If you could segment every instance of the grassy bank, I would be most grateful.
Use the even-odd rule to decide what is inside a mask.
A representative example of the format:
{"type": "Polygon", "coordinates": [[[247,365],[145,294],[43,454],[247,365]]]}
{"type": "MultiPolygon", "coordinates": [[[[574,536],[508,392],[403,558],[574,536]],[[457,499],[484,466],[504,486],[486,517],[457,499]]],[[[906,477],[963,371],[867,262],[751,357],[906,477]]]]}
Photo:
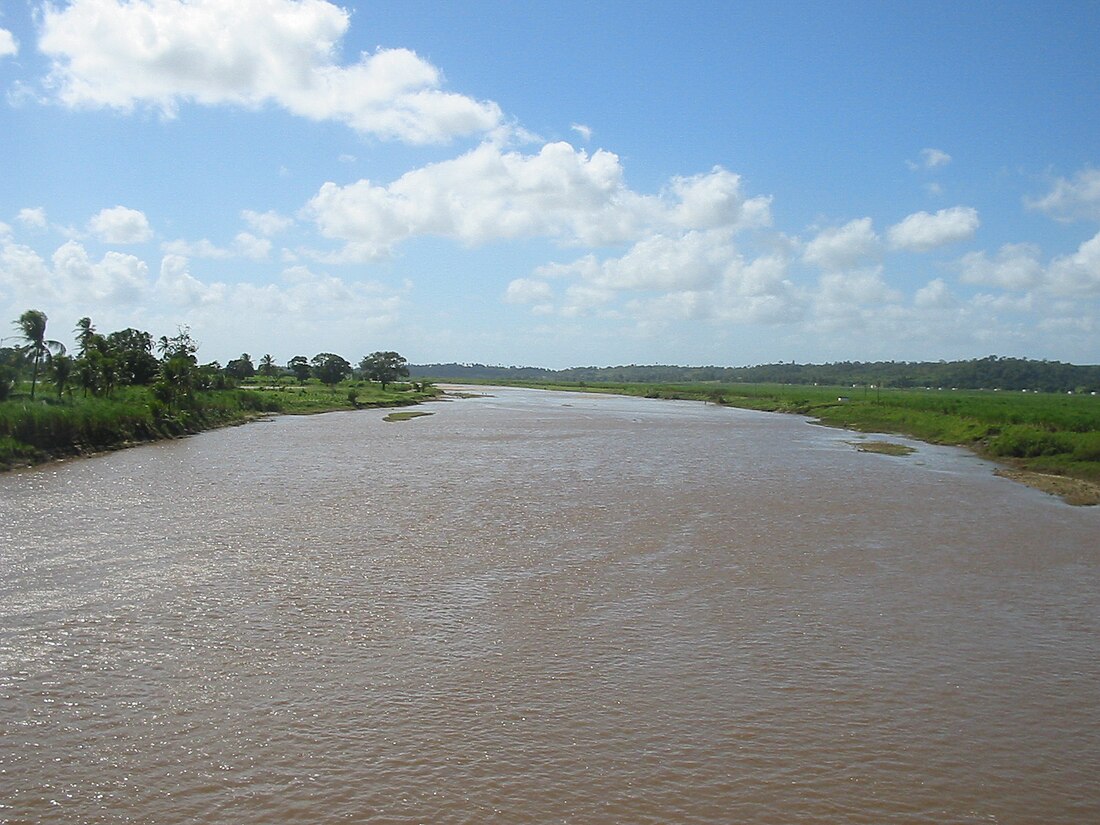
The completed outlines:
{"type": "Polygon", "coordinates": [[[824,424],[865,432],[886,432],[906,435],[931,443],[963,446],[1019,471],[1076,479],[1100,491],[1100,396],[1012,392],[890,389],[753,384],[635,384],[601,383],[555,384],[525,382],[523,386],[574,391],[606,392],[655,398],[695,400],[766,411],[797,413],[815,418],[824,424]]]}
{"type": "Polygon", "coordinates": [[[95,453],[159,439],[172,438],[222,426],[247,422],[261,415],[277,413],[306,414],[337,410],[412,405],[435,395],[435,389],[419,391],[406,384],[390,385],[384,390],[367,382],[347,382],[331,387],[312,382],[302,385],[277,384],[196,393],[190,404],[170,407],[159,402],[147,387],[125,387],[117,389],[110,398],[73,397],[60,400],[42,396],[32,401],[25,395],[0,403],[0,471],[59,458],[95,453]]]}

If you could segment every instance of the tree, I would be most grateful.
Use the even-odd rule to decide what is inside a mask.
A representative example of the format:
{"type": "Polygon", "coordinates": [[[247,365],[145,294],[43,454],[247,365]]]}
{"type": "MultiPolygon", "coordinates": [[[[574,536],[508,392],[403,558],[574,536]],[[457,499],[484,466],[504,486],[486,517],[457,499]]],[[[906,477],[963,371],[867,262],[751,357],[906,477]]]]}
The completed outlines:
{"type": "Polygon", "coordinates": [[[157,348],[164,360],[178,356],[190,359],[193,363],[198,364],[195,355],[200,345],[190,336],[190,327],[182,326],[177,329],[177,335],[172,337],[163,336],[158,340],[157,348]]]}
{"type": "Polygon", "coordinates": [[[256,371],[250,356],[248,353],[243,353],[239,358],[230,360],[225,368],[225,373],[238,380],[242,380],[254,376],[256,371]]]}
{"type": "Polygon", "coordinates": [[[82,357],[87,354],[89,341],[96,331],[89,317],[84,317],[79,319],[74,330],[79,346],[79,350],[78,355],[82,357]]]}
{"type": "Polygon", "coordinates": [[[193,399],[193,394],[201,380],[196,354],[199,344],[192,338],[188,327],[179,327],[177,335],[171,338],[162,337],[158,346],[164,356],[160,369],[160,376],[153,386],[154,395],[166,405],[179,408],[190,404],[193,399]]]}
{"type": "Polygon", "coordinates": [[[22,354],[20,350],[10,347],[0,347],[0,401],[6,400],[9,396],[19,375],[19,365],[22,359],[22,354]]]}
{"type": "Polygon", "coordinates": [[[152,383],[159,373],[159,363],[153,355],[153,340],[150,333],[131,328],[109,334],[106,339],[107,349],[110,356],[114,358],[117,366],[118,380],[119,384],[146,385],[152,383]]]}
{"type": "Polygon", "coordinates": [[[406,359],[395,352],[388,351],[384,352],[375,352],[368,356],[364,356],[359,365],[360,373],[369,380],[381,382],[383,391],[387,384],[391,383],[401,377],[409,377],[409,372],[406,359]]]}
{"type": "Polygon", "coordinates": [[[45,313],[37,310],[26,310],[16,323],[22,337],[26,343],[23,348],[24,353],[33,361],[31,399],[34,399],[36,386],[40,365],[43,360],[48,363],[54,354],[62,354],[66,351],[64,345],[59,342],[46,339],[45,335],[47,320],[45,313]]]}
{"type": "Polygon", "coordinates": [[[259,365],[258,372],[263,376],[270,379],[275,377],[277,373],[277,367],[273,358],[270,354],[265,354],[261,359],[259,365]]]}
{"type": "Polygon", "coordinates": [[[352,372],[352,365],[340,356],[332,353],[319,353],[310,361],[314,376],[326,385],[333,386],[341,381],[352,372]]]}
{"type": "Polygon", "coordinates": [[[73,359],[66,355],[61,354],[56,356],[51,359],[51,374],[58,393],[58,398],[60,401],[67,387],[73,372],[74,363],[73,359]]]}
{"type": "Polygon", "coordinates": [[[296,355],[288,362],[287,367],[296,377],[300,384],[304,384],[307,379],[311,376],[312,370],[309,362],[304,355],[296,355]]]}

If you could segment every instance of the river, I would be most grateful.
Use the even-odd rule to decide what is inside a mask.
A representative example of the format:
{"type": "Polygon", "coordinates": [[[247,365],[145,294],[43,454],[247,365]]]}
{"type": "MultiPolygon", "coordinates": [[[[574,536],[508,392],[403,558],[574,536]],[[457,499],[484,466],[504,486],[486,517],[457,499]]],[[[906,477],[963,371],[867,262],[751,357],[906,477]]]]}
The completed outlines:
{"type": "Polygon", "coordinates": [[[1079,508],[993,475],[991,466],[963,450],[925,445],[904,458],[856,451],[857,434],[817,426],[800,417],[639,398],[493,389],[490,396],[433,404],[431,417],[388,424],[381,410],[283,418],[0,476],[0,823],[978,823],[1086,823],[1100,811],[1100,508],[1079,508]]]}

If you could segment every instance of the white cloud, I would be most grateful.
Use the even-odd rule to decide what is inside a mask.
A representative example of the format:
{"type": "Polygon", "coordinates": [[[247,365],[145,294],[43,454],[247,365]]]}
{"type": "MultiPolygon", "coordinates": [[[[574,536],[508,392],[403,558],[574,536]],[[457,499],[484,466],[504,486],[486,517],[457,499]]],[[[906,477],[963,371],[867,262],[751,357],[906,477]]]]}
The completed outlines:
{"type": "MultiPolygon", "coordinates": [[[[803,313],[803,298],[788,278],[788,259],[781,255],[766,255],[745,264],[724,233],[713,231],[688,233],[681,238],[655,237],[639,242],[622,257],[599,261],[591,254],[568,264],[551,264],[535,270],[536,279],[571,279],[558,312],[565,318],[596,314],[602,317],[631,319],[650,335],[672,323],[691,321],[736,324],[778,324],[796,320],[803,313]]],[[[539,284],[535,311],[545,314],[551,300],[549,284],[544,280],[520,279],[526,283],[539,284]]]]}
{"type": "Polygon", "coordinates": [[[1074,253],[1055,257],[1044,267],[1039,259],[1040,251],[1036,246],[1029,244],[1010,244],[1003,246],[993,260],[989,260],[984,253],[970,253],[959,261],[963,282],[995,286],[1006,290],[1022,292],[1036,290],[1057,295],[1100,295],[1100,232],[1091,238],[1082,243],[1074,253]]]}
{"type": "Polygon", "coordinates": [[[553,296],[551,286],[544,281],[526,278],[519,278],[513,280],[508,284],[504,298],[507,303],[528,304],[536,304],[545,303],[551,300],[553,296]]]}
{"type": "Polygon", "coordinates": [[[272,245],[271,241],[265,238],[261,238],[246,232],[241,232],[235,237],[231,247],[220,247],[207,239],[192,242],[181,240],[170,241],[162,244],[162,251],[169,255],[191,258],[222,260],[241,258],[256,260],[264,260],[270,256],[272,245]]]}
{"type": "Polygon", "coordinates": [[[181,102],[256,108],[273,103],[296,115],[318,120],[337,120],[365,133],[417,143],[442,142],[459,135],[486,134],[502,126],[502,113],[497,104],[443,91],[440,71],[408,49],[380,49],[345,67],[336,63],[339,46],[349,27],[349,11],[322,0],[75,0],[65,7],[45,6],[39,49],[53,60],[49,81],[64,105],[131,109],[138,104],[150,105],[173,117],[181,102]]]}
{"type": "Polygon", "coordinates": [[[713,230],[706,232],[691,231],[681,236],[656,235],[639,241],[623,256],[603,262],[598,272],[589,276],[590,280],[601,287],[619,290],[641,290],[674,291],[712,287],[720,280],[726,268],[735,260],[736,254],[727,231],[713,230]]]}
{"type": "Polygon", "coordinates": [[[577,123],[573,123],[570,127],[572,131],[576,132],[586,143],[590,141],[592,137],[592,129],[586,125],[577,123]]]}
{"type": "Polygon", "coordinates": [[[603,291],[677,291],[707,289],[715,286],[721,279],[729,266],[738,259],[727,230],[710,230],[704,232],[694,231],[678,235],[657,234],[638,241],[622,256],[598,261],[594,255],[587,255],[567,264],[551,264],[537,269],[535,274],[541,278],[575,278],[603,291]]]}
{"type": "Polygon", "coordinates": [[[1058,220],[1067,221],[1078,219],[1093,220],[1100,219],[1100,169],[1087,168],[1077,173],[1072,180],[1058,178],[1054,183],[1049,193],[1042,197],[1024,200],[1030,208],[1045,212],[1058,220]]]}
{"type": "Polygon", "coordinates": [[[73,303],[107,301],[123,304],[131,304],[141,299],[148,289],[148,269],[144,262],[134,256],[110,251],[98,262],[92,260],[83,246],[78,241],[68,241],[55,251],[48,262],[30,247],[7,243],[0,252],[0,283],[13,297],[29,301],[64,301],[73,303]]]}
{"type": "Polygon", "coordinates": [[[1039,260],[1040,250],[1033,244],[1007,244],[1002,246],[993,260],[989,259],[985,252],[973,252],[966,255],[960,260],[961,278],[965,283],[995,286],[1010,290],[1028,290],[1040,284],[1044,276],[1043,267],[1039,260]]]}
{"type": "Polygon", "coordinates": [[[17,55],[19,50],[18,43],[11,32],[5,29],[0,29],[0,58],[17,55]]]}
{"type": "Polygon", "coordinates": [[[825,229],[806,245],[803,255],[804,260],[828,270],[840,270],[852,268],[875,258],[880,254],[880,242],[872,226],[872,220],[868,217],[851,221],[842,227],[825,229]]]}
{"type": "Polygon", "coordinates": [[[560,313],[566,317],[579,317],[598,311],[602,316],[608,314],[603,308],[615,301],[616,295],[614,291],[598,286],[585,283],[575,283],[565,289],[565,300],[560,313]]]}
{"type": "Polygon", "coordinates": [[[142,212],[121,206],[103,209],[89,221],[88,229],[101,240],[108,243],[129,244],[140,243],[148,240],[153,236],[147,218],[142,212]]]}
{"type": "Polygon", "coordinates": [[[881,266],[868,269],[842,273],[837,272],[827,273],[821,277],[815,298],[818,312],[828,317],[847,317],[856,309],[860,307],[895,302],[901,299],[899,293],[889,287],[883,279],[881,266]]]}
{"type": "Polygon", "coordinates": [[[930,170],[944,167],[952,160],[951,156],[941,150],[933,148],[923,148],[920,153],[920,161],[906,161],[908,167],[913,170],[922,169],[926,169],[930,170]]]}
{"type": "Polygon", "coordinates": [[[6,242],[0,252],[0,285],[10,292],[19,296],[43,293],[53,295],[50,285],[51,277],[48,267],[41,257],[31,248],[23,245],[6,242]]]}
{"type": "Polygon", "coordinates": [[[956,301],[946,283],[943,279],[938,278],[933,280],[917,291],[914,297],[914,306],[927,309],[943,309],[955,305],[956,301]]]}
{"type": "Polygon", "coordinates": [[[106,253],[100,262],[94,263],[80,244],[74,241],[69,241],[58,249],[52,257],[54,277],[60,293],[68,297],[79,295],[89,300],[98,301],[109,300],[132,303],[140,298],[148,286],[148,268],[143,261],[131,255],[111,251],[106,253]]]}
{"type": "Polygon", "coordinates": [[[159,307],[167,307],[165,324],[188,323],[204,345],[203,351],[214,357],[219,353],[237,353],[244,347],[257,348],[252,342],[263,342],[263,348],[284,347],[283,360],[298,352],[334,351],[357,359],[364,335],[388,329],[399,317],[405,301],[400,292],[376,283],[344,280],[297,265],[284,270],[277,281],[260,285],[246,282],[235,284],[204,280],[194,274],[186,257],[169,254],[164,257],[152,297],[159,307]],[[274,341],[271,330],[279,330],[274,341]]]}
{"type": "Polygon", "coordinates": [[[191,275],[187,257],[175,254],[168,254],[162,258],[160,273],[155,285],[158,296],[178,306],[192,306],[221,303],[227,289],[224,284],[216,283],[208,285],[191,275]]]}
{"type": "Polygon", "coordinates": [[[294,223],[293,219],[279,214],[273,210],[261,213],[250,210],[243,210],[241,216],[254,230],[265,236],[272,236],[288,230],[294,223]]]}
{"type": "Polygon", "coordinates": [[[980,224],[977,211],[971,207],[958,206],[940,210],[933,215],[922,211],[910,215],[888,230],[888,238],[892,248],[922,252],[968,239],[973,236],[980,224]]]}
{"type": "Polygon", "coordinates": [[[17,216],[17,220],[25,226],[34,229],[41,229],[47,227],[47,221],[45,209],[38,206],[34,208],[24,208],[20,210],[17,216]]]}
{"type": "Polygon", "coordinates": [[[1049,285],[1054,292],[1062,294],[1100,294],[1100,232],[1082,244],[1074,254],[1054,258],[1048,268],[1049,285]]]}
{"type": "Polygon", "coordinates": [[[590,155],[565,143],[550,143],[533,155],[504,151],[498,146],[486,143],[459,157],[408,172],[386,187],[364,180],[345,186],[327,182],[302,212],[316,222],[324,236],[347,242],[342,260],[368,260],[388,255],[395,244],[418,235],[449,237],[471,246],[506,238],[546,237],[567,245],[598,246],[633,241],[663,232],[721,227],[742,229],[770,222],[769,198],[743,198],[739,177],[718,167],[706,174],[673,180],[664,194],[638,195],[624,185],[621,165],[616,155],[602,150],[590,155]]]}

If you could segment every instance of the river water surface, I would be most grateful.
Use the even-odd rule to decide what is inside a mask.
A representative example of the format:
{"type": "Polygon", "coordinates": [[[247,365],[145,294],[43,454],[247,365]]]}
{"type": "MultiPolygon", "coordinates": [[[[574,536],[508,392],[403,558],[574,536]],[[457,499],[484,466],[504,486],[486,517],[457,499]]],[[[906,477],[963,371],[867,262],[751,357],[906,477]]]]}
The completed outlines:
{"type": "Polygon", "coordinates": [[[0,477],[0,823],[1089,823],[1100,819],[1100,508],[1077,508],[993,475],[989,465],[960,450],[922,445],[907,458],[856,452],[856,435],[785,417],[683,402],[493,389],[493,396],[436,404],[431,417],[385,424],[382,410],[289,417],[0,477]]]}

